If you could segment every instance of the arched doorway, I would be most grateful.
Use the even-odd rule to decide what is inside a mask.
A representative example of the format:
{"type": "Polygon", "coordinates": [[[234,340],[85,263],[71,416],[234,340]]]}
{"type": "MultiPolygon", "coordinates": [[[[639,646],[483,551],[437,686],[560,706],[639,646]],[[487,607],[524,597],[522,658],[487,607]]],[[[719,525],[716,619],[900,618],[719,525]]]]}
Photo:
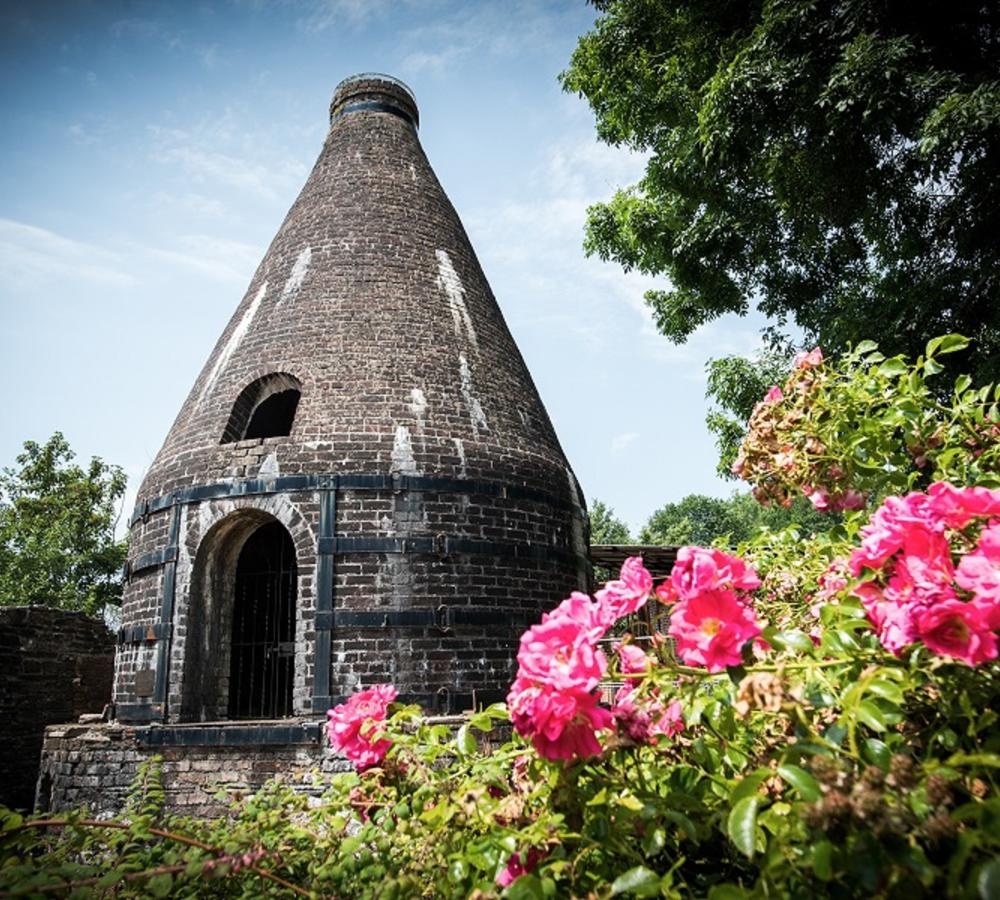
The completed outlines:
{"type": "Polygon", "coordinates": [[[248,538],[240,551],[236,567],[233,599],[228,712],[231,719],[279,718],[292,715],[292,689],[294,680],[295,620],[297,576],[294,545],[288,533],[279,522],[270,522],[259,527],[248,538]]]}

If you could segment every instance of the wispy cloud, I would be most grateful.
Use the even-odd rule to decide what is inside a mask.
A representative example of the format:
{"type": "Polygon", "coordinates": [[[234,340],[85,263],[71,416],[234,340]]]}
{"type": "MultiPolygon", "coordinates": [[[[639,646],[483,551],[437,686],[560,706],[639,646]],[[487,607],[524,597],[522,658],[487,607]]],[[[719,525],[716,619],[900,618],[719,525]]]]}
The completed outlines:
{"type": "Polygon", "coordinates": [[[624,451],[640,437],[639,433],[633,432],[626,432],[614,436],[611,442],[611,453],[618,454],[624,451]]]}
{"type": "Polygon", "coordinates": [[[219,281],[245,287],[262,255],[262,248],[254,245],[202,235],[188,235],[179,237],[174,248],[141,248],[154,257],[190,269],[219,281]]]}
{"type": "Polygon", "coordinates": [[[320,32],[330,28],[347,26],[358,27],[373,19],[380,18],[392,4],[387,0],[310,0],[304,14],[299,21],[300,28],[308,32],[320,32]]]}
{"type": "Polygon", "coordinates": [[[205,68],[212,69],[219,61],[220,57],[218,44],[205,44],[187,32],[178,30],[160,19],[137,17],[127,17],[113,21],[110,26],[110,32],[114,39],[122,43],[155,42],[169,51],[191,54],[199,60],[205,68]]]}
{"type": "Polygon", "coordinates": [[[55,284],[70,284],[81,280],[105,286],[128,287],[137,283],[135,277],[129,272],[121,255],[100,246],[72,239],[49,230],[25,223],[8,219],[0,219],[0,268],[4,273],[4,283],[7,288],[25,292],[46,289],[55,284]]]}
{"type": "Polygon", "coordinates": [[[81,123],[72,123],[67,129],[68,134],[75,144],[79,146],[88,146],[96,144],[100,142],[100,138],[91,132],[81,123]]]}
{"type": "Polygon", "coordinates": [[[402,70],[409,75],[426,70],[441,72],[473,54],[503,57],[510,57],[527,54],[550,45],[554,35],[564,34],[570,26],[564,19],[575,12],[570,5],[539,3],[532,0],[517,0],[503,3],[479,2],[475,3],[457,2],[436,5],[443,8],[434,17],[428,16],[425,22],[401,33],[403,45],[413,48],[402,62],[402,70]]]}
{"type": "Polygon", "coordinates": [[[154,161],[178,167],[186,179],[209,189],[224,186],[268,200],[287,197],[288,190],[304,178],[307,168],[301,159],[261,145],[230,127],[226,117],[222,117],[214,123],[191,131],[154,125],[146,126],[152,143],[151,156],[154,161]],[[238,153],[230,149],[235,143],[238,153]]]}
{"type": "Polygon", "coordinates": [[[149,195],[149,201],[154,208],[163,211],[168,211],[212,219],[223,219],[227,217],[227,210],[223,203],[216,198],[199,193],[189,191],[171,192],[158,190],[149,195]]]}

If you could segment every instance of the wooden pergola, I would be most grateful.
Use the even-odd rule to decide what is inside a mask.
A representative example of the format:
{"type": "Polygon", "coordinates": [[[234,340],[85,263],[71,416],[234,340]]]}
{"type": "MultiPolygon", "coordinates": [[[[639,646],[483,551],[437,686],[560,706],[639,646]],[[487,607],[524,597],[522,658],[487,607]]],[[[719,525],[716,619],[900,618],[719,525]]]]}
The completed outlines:
{"type": "Polygon", "coordinates": [[[646,567],[655,580],[669,575],[676,560],[677,547],[667,546],[631,544],[598,544],[590,546],[590,558],[593,565],[611,570],[614,578],[626,558],[634,556],[641,556],[646,567]]]}

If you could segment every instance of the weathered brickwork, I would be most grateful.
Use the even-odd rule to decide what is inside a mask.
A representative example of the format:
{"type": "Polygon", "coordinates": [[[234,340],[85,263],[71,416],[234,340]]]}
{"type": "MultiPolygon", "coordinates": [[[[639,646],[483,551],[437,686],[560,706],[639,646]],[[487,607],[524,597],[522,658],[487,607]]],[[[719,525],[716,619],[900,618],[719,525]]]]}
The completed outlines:
{"type": "MultiPolygon", "coordinates": [[[[36,806],[41,812],[85,808],[98,815],[113,816],[121,812],[141,764],[158,758],[166,812],[205,817],[223,815],[231,802],[258,789],[275,778],[303,793],[318,797],[324,792],[330,774],[352,770],[353,764],[332,752],[315,720],[285,720],[292,728],[300,727],[317,739],[307,743],[254,743],[225,746],[172,745],[149,746],[150,727],[131,727],[119,724],[60,725],[47,728],[36,806]]],[[[510,726],[499,726],[490,734],[473,733],[484,751],[510,738],[510,726]]],[[[460,717],[440,717],[428,721],[457,729],[464,720],[460,717]]]]}
{"type": "Polygon", "coordinates": [[[45,726],[57,722],[74,721],[83,713],[100,713],[111,698],[111,680],[114,648],[113,637],[104,624],[79,613],[43,607],[0,607],[0,720],[2,731],[0,742],[0,804],[30,810],[33,801],[45,726]]]}
{"type": "Polygon", "coordinates": [[[350,770],[350,764],[318,743],[311,745],[280,744],[220,747],[174,746],[151,748],[137,737],[145,729],[113,724],[49,726],[45,733],[45,746],[36,802],[39,811],[60,811],[83,807],[96,814],[117,815],[123,808],[141,764],[159,757],[166,811],[205,817],[223,814],[229,801],[253,791],[276,777],[306,793],[319,796],[323,789],[322,777],[333,772],[350,770]],[[221,801],[216,795],[222,792],[228,798],[221,801]]]}
{"type": "Polygon", "coordinates": [[[447,709],[503,695],[512,676],[517,637],[529,621],[588,579],[585,503],[540,399],[455,211],[438,183],[416,136],[416,105],[406,89],[385,78],[365,77],[341,84],[331,105],[332,124],[321,154],[178,416],[139,492],[114,689],[120,720],[210,721],[228,718],[234,575],[240,548],[261,524],[280,521],[294,546],[296,595],[292,713],[306,717],[360,686],[391,679],[400,691],[447,709]],[[252,415],[249,400],[260,382],[301,387],[289,435],[240,440],[235,425],[252,415]],[[358,616],[385,611],[384,622],[358,616]]]}

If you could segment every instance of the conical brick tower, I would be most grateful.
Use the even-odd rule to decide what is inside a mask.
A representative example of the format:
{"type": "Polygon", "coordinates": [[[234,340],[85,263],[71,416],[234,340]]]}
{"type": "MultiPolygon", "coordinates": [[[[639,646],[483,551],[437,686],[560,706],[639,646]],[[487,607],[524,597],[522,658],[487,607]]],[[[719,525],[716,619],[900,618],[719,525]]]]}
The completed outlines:
{"type": "Polygon", "coordinates": [[[317,715],[359,687],[391,681],[404,698],[443,712],[501,699],[511,681],[519,632],[570,590],[587,586],[585,505],[553,428],[455,211],[430,167],[417,137],[418,111],[410,89],[386,75],[360,75],[339,84],[331,104],[331,128],[315,167],[260,264],[241,302],[185,402],[139,492],[130,539],[129,570],[116,672],[115,709],[118,720],[188,722],[317,715]]]}

